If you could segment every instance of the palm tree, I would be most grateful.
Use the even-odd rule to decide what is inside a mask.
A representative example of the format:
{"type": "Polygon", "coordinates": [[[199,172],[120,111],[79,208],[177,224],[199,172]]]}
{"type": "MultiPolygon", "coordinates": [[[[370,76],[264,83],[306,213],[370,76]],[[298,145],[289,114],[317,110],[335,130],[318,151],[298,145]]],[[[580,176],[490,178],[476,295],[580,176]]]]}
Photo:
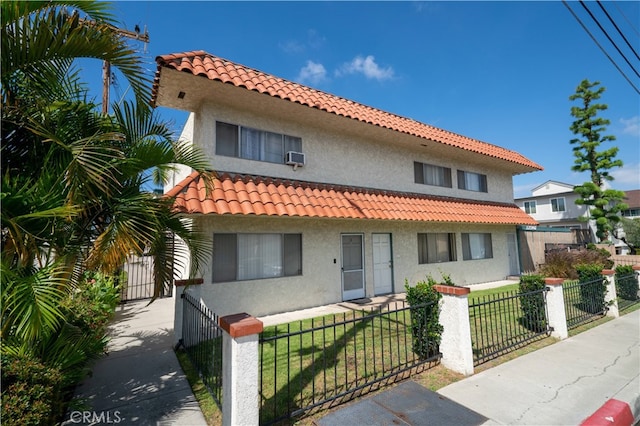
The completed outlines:
{"type": "MultiPolygon", "coordinates": [[[[74,272],[79,262],[86,260],[87,266],[113,273],[130,253],[140,254],[146,248],[165,258],[167,232],[181,236],[194,255],[193,268],[205,257],[204,245],[172,210],[170,200],[157,198],[141,191],[149,169],[157,168],[158,179],[175,164],[183,164],[204,172],[207,166],[204,155],[193,151],[188,144],[175,142],[168,129],[141,100],[145,99],[146,83],[138,58],[114,32],[105,2],[2,2],[2,71],[2,206],[2,327],[3,351],[26,344],[38,344],[60,329],[64,319],[58,303],[74,286],[74,272]],[[97,111],[97,106],[86,99],[86,93],[72,65],[75,57],[89,57],[109,61],[121,70],[134,89],[138,102],[114,108],[114,116],[104,116],[97,111]],[[89,15],[81,19],[78,10],[89,15]]],[[[170,273],[158,264],[156,295],[170,273]]]]}

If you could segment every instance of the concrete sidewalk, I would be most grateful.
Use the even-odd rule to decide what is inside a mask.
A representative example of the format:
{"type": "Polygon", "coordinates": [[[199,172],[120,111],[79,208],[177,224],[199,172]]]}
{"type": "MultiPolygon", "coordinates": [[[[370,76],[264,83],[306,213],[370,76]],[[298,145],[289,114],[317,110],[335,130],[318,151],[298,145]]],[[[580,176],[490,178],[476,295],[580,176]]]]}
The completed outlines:
{"type": "Polygon", "coordinates": [[[441,389],[438,393],[490,419],[496,424],[521,425],[578,425],[612,398],[628,403],[637,422],[640,416],[640,311],[636,311],[572,337],[487,370],[441,389]]]}
{"type": "MultiPolygon", "coordinates": [[[[640,417],[640,311],[636,311],[572,337],[479,373],[445,387],[434,393],[414,383],[404,383],[396,387],[335,410],[316,422],[319,426],[341,426],[345,424],[469,426],[474,425],[579,425],[612,398],[629,404],[636,423],[640,417]]],[[[607,419],[596,424],[621,424],[611,419],[607,419]]]]}
{"type": "Polygon", "coordinates": [[[176,425],[206,425],[205,420],[172,348],[174,312],[174,299],[167,298],[157,300],[150,305],[145,301],[128,303],[117,308],[116,316],[109,330],[111,337],[108,349],[108,355],[99,360],[92,368],[92,375],[84,380],[76,390],[76,397],[84,400],[87,406],[69,412],[64,425],[93,424],[176,425]]]}

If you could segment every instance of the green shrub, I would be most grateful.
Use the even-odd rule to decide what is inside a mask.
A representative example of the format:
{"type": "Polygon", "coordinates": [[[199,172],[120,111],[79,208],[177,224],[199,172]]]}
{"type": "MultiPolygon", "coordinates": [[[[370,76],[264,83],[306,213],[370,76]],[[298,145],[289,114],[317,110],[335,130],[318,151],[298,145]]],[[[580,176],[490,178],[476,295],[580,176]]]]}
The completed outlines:
{"type": "Polygon", "coordinates": [[[600,269],[608,269],[612,268],[614,263],[610,258],[611,254],[606,249],[600,249],[594,248],[584,250],[562,251],[552,252],[545,255],[545,264],[541,266],[538,272],[542,275],[549,277],[564,278],[573,280],[580,278],[576,269],[576,265],[587,264],[600,265],[600,269]]]}
{"type": "Polygon", "coordinates": [[[633,301],[638,300],[638,293],[640,289],[637,277],[631,265],[620,265],[615,268],[615,274],[616,292],[618,297],[627,300],[633,301]]]}
{"type": "Polygon", "coordinates": [[[415,354],[421,359],[427,359],[435,356],[439,354],[439,347],[443,328],[439,322],[439,317],[440,309],[439,302],[442,296],[434,288],[435,282],[430,275],[425,283],[425,281],[418,282],[415,286],[410,286],[407,280],[405,280],[406,299],[411,307],[411,324],[413,340],[413,344],[412,348],[415,354]]]}
{"type": "Polygon", "coordinates": [[[7,426],[16,425],[39,425],[56,424],[55,419],[62,414],[59,410],[61,406],[59,398],[63,378],[59,370],[46,366],[34,358],[26,355],[11,356],[6,354],[2,356],[1,365],[2,408],[1,410],[2,424],[7,426]]]}
{"type": "Polygon", "coordinates": [[[80,328],[84,333],[95,337],[101,339],[105,332],[106,327],[109,321],[113,317],[116,307],[120,300],[120,292],[119,288],[115,283],[116,281],[114,277],[107,276],[98,272],[86,272],[78,287],[64,304],[66,318],[69,323],[80,328]]]}
{"type": "Polygon", "coordinates": [[[521,322],[524,327],[535,332],[541,332],[547,329],[547,323],[545,309],[545,300],[544,293],[538,291],[545,288],[545,278],[541,275],[525,275],[520,277],[519,288],[519,292],[522,314],[521,322]],[[537,292],[532,294],[530,292],[537,292]]]}
{"type": "Polygon", "coordinates": [[[584,264],[576,265],[576,269],[579,281],[582,285],[580,285],[580,301],[579,306],[581,310],[590,313],[602,313],[606,308],[605,299],[607,283],[606,279],[602,274],[602,264],[584,264]]]}
{"type": "Polygon", "coordinates": [[[2,424],[31,425],[57,424],[63,417],[68,403],[78,382],[86,376],[89,370],[89,363],[103,355],[107,346],[106,331],[108,321],[112,318],[119,300],[119,291],[112,278],[96,273],[86,273],[77,287],[61,304],[64,320],[57,328],[51,330],[36,341],[23,341],[15,338],[2,341],[2,424]]]}

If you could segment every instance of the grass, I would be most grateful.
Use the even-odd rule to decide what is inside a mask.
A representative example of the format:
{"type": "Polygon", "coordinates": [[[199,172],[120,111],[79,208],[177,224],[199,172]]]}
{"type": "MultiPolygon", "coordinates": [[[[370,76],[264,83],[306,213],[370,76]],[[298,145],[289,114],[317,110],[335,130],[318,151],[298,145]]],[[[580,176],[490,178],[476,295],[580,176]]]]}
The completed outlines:
{"type": "Polygon", "coordinates": [[[423,370],[422,362],[412,351],[411,317],[409,309],[397,311],[358,311],[321,317],[265,328],[263,334],[264,344],[260,345],[263,369],[261,373],[262,405],[263,421],[276,419],[290,412],[301,412],[327,400],[345,401],[377,388],[406,369],[423,370]]]}
{"type": "Polygon", "coordinates": [[[469,294],[468,298],[470,305],[474,301],[482,297],[495,295],[501,293],[515,291],[519,290],[519,284],[515,283],[500,287],[488,289],[472,291],[469,294]]]}

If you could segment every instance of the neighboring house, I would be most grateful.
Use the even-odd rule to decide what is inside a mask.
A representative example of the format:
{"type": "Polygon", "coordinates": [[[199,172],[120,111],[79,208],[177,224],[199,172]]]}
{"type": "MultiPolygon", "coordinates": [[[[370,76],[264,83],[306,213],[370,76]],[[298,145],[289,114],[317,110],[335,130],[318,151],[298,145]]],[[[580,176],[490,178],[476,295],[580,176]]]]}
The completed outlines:
{"type": "MultiPolygon", "coordinates": [[[[538,222],[540,226],[552,228],[578,229],[589,230],[591,235],[591,242],[597,242],[595,238],[595,225],[585,220],[589,215],[587,206],[574,204],[579,197],[573,190],[573,185],[550,180],[533,189],[530,197],[515,198],[515,203],[526,213],[538,222]]],[[[626,196],[624,202],[630,207],[621,212],[621,216],[627,218],[640,217],[640,190],[625,191],[626,196]]],[[[611,241],[615,247],[615,254],[628,254],[628,246],[610,234],[611,241]]]]}
{"type": "MultiPolygon", "coordinates": [[[[624,203],[628,205],[628,208],[621,212],[621,216],[627,219],[636,219],[640,218],[640,190],[633,190],[629,191],[625,191],[625,196],[624,203]]],[[[629,247],[622,241],[615,238],[615,232],[613,238],[612,236],[612,241],[615,247],[615,254],[625,255],[630,253],[629,247]]]]}
{"type": "Polygon", "coordinates": [[[211,182],[188,169],[177,174],[165,192],[176,197],[176,207],[192,220],[199,230],[213,239],[213,259],[200,273],[205,283],[195,289],[208,306],[220,315],[243,312],[258,316],[349,300],[404,291],[405,279],[412,285],[430,275],[439,280],[442,273],[449,274],[455,283],[462,285],[498,280],[519,272],[515,227],[538,224],[514,204],[512,176],[539,170],[543,167],[515,152],[408,119],[298,84],[199,51],[159,56],[152,105],[192,111],[181,136],[205,150],[217,175],[211,182]]]}
{"type": "Polygon", "coordinates": [[[588,210],[586,205],[578,205],[574,202],[579,198],[579,195],[573,191],[574,185],[564,183],[550,180],[537,187],[532,190],[532,195],[528,197],[516,198],[515,203],[526,213],[538,222],[541,226],[558,228],[577,229],[589,229],[589,223],[580,219],[588,217],[588,210]]]}

